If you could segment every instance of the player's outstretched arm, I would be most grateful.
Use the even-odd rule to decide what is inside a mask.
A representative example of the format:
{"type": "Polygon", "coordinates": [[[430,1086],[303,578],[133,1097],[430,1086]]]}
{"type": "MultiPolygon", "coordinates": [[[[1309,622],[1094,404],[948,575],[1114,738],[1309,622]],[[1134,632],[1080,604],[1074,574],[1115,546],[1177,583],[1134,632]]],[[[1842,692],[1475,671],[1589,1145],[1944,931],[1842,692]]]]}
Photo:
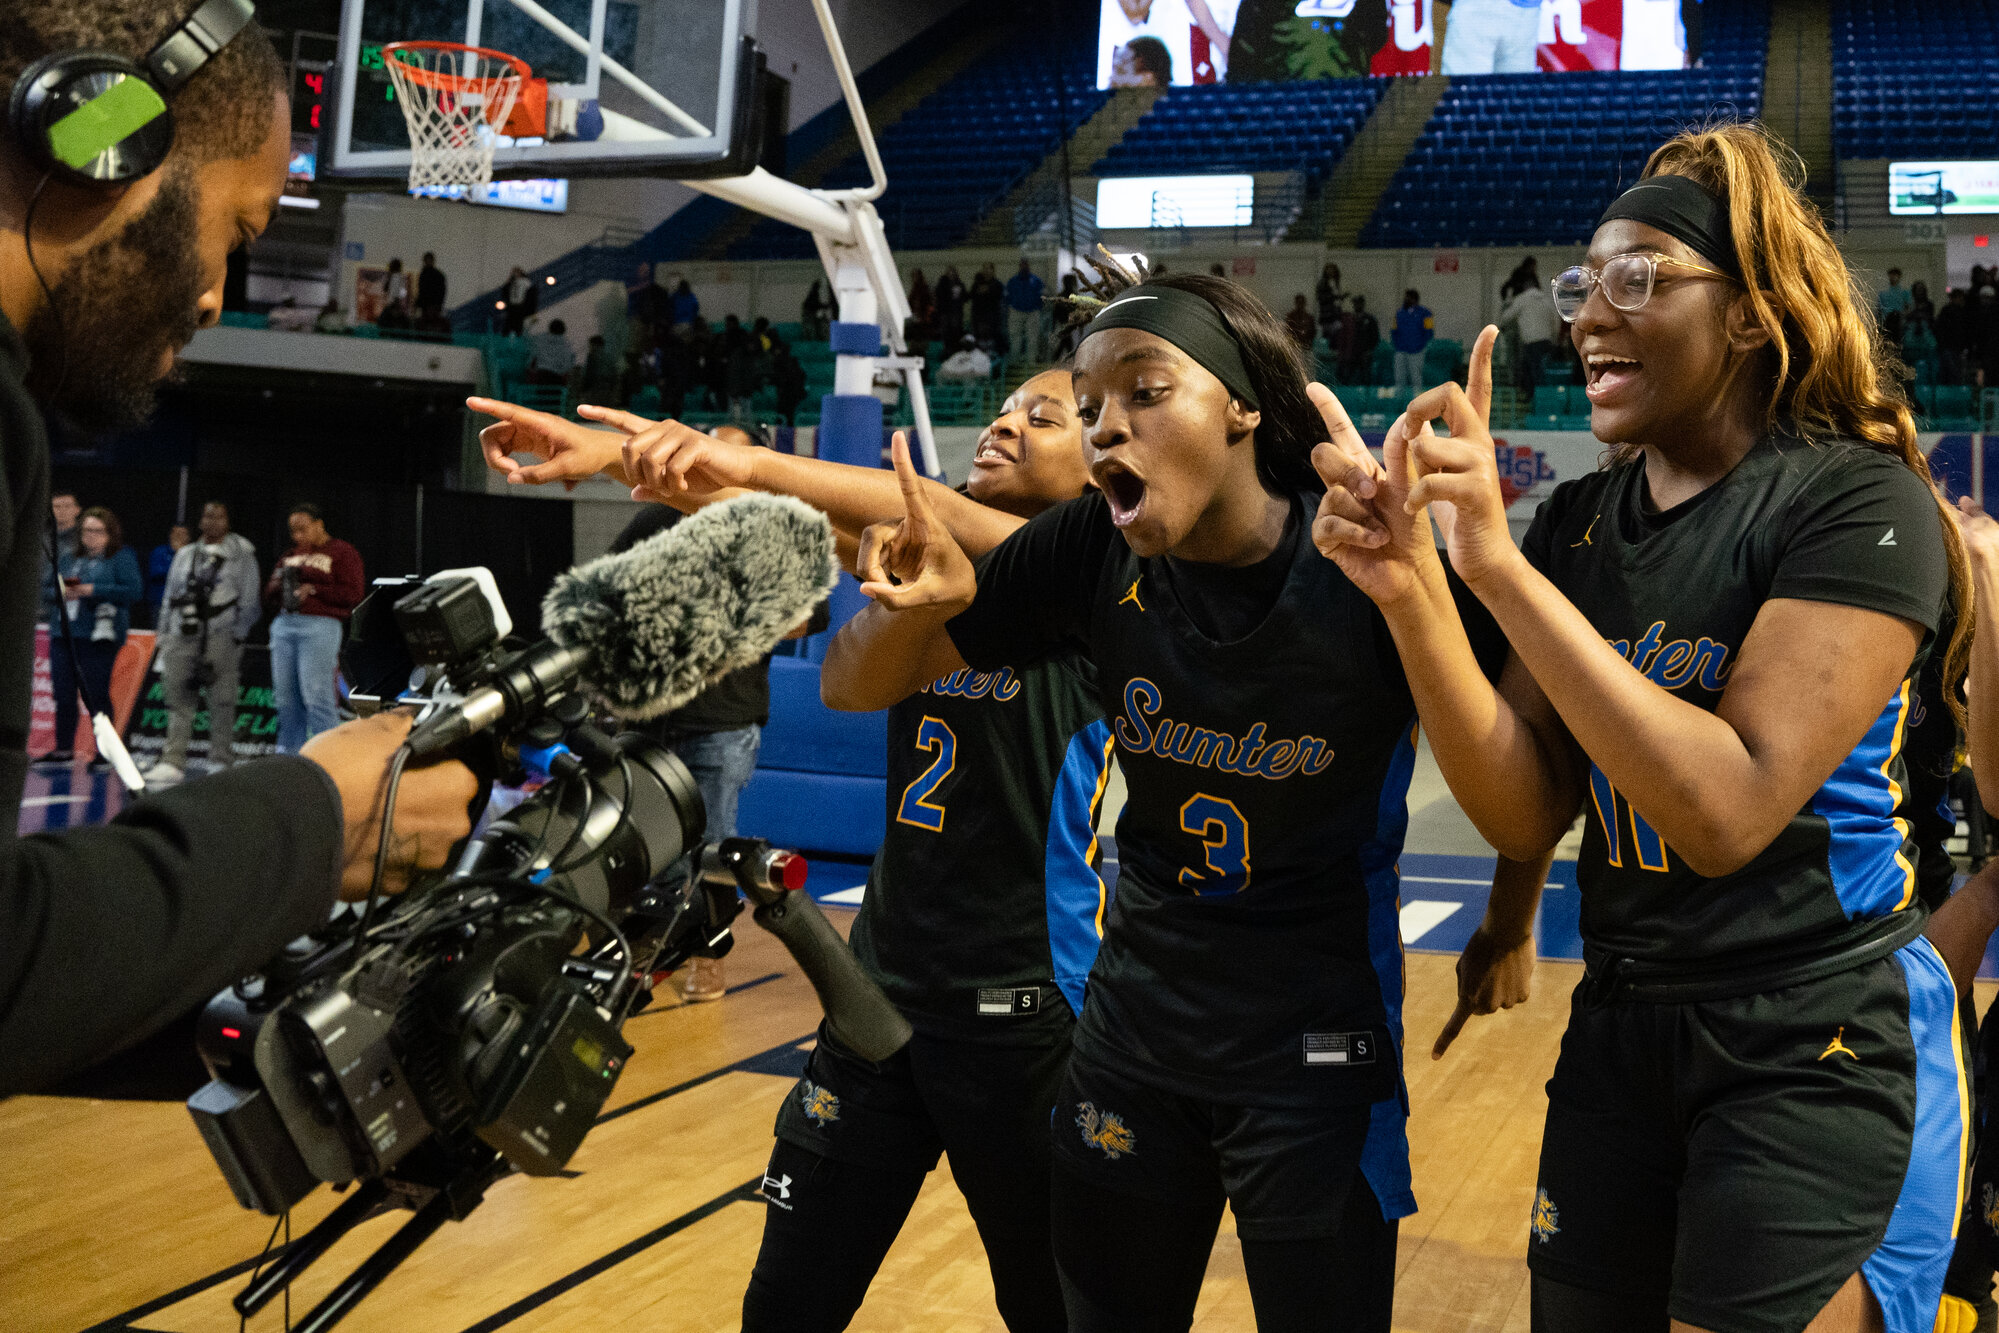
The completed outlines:
{"type": "Polygon", "coordinates": [[[899,522],[869,526],[863,534],[857,563],[862,591],[875,601],[838,631],[821,671],[822,701],[840,711],[873,711],[899,702],[930,682],[966,666],[944,626],[973,602],[977,589],[973,567],[931,508],[928,491],[909,459],[906,435],[896,432],[892,447],[903,512],[899,522]]]}
{"type": "MultiPolygon", "coordinates": [[[[738,487],[794,496],[828,514],[837,530],[855,538],[871,524],[899,521],[903,515],[902,486],[895,475],[877,468],[854,466],[731,444],[674,421],[658,422],[608,408],[585,406],[578,411],[628,434],[623,449],[624,472],[649,498],[678,506],[690,491],[738,487]]],[[[1024,520],[978,503],[934,481],[921,481],[933,513],[965,553],[975,558],[1003,542],[1024,520]]]]}
{"type": "Polygon", "coordinates": [[[1432,1059],[1440,1059],[1473,1015],[1489,1015],[1528,1001],[1536,955],[1534,921],[1553,856],[1552,850],[1528,862],[1499,857],[1483,920],[1464,949],[1457,963],[1458,997],[1457,1006],[1433,1045],[1432,1059]]]}
{"type": "Polygon", "coordinates": [[[472,411],[498,419],[480,431],[480,444],[488,468],[504,476],[509,484],[541,484],[559,482],[572,489],[577,483],[600,475],[628,486],[632,484],[624,473],[621,447],[625,438],[620,433],[590,428],[562,417],[493,398],[474,396],[465,401],[472,411]],[[529,454],[539,461],[524,465],[515,454],[529,454]]]}

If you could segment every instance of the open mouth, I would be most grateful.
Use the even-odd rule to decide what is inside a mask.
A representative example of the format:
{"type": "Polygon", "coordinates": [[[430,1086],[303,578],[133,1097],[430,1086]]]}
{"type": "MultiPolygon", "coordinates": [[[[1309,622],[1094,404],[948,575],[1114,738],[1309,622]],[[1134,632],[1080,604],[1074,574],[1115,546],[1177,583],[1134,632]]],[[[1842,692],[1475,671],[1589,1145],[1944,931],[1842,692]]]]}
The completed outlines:
{"type": "Polygon", "coordinates": [[[1099,465],[1094,471],[1094,480],[1108,501],[1114,524],[1122,529],[1135,521],[1143,507],[1146,496],[1146,482],[1120,464],[1113,462],[1099,465]]]}
{"type": "Polygon", "coordinates": [[[1016,464],[1020,460],[998,440],[989,435],[981,439],[972,461],[975,467],[993,467],[1016,464]]]}
{"type": "Polygon", "coordinates": [[[1603,402],[1634,382],[1642,370],[1642,363],[1634,359],[1607,353],[1592,353],[1585,357],[1586,395],[1592,403],[1603,402]]]}

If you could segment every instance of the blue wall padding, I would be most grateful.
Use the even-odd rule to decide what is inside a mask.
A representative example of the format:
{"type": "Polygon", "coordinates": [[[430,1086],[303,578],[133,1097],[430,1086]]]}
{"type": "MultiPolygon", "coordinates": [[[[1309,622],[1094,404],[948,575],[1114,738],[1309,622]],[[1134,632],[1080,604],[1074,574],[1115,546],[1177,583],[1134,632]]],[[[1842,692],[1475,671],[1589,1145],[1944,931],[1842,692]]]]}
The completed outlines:
{"type": "Polygon", "coordinates": [[[882,779],[761,767],[741,793],[737,824],[744,835],[768,838],[775,845],[793,850],[854,856],[872,856],[881,844],[885,828],[885,805],[882,779]]]}
{"type": "Polygon", "coordinates": [[[836,321],[831,323],[829,331],[830,350],[836,355],[845,354],[871,357],[882,355],[881,329],[875,324],[836,321]]]}
{"type": "Polygon", "coordinates": [[[884,422],[884,406],[881,400],[870,395],[825,395],[821,401],[821,419],[815,439],[815,456],[830,461],[871,468],[880,467],[884,422]]]}
{"type": "Polygon", "coordinates": [[[760,767],[882,779],[885,774],[886,712],[850,713],[830,710],[820,702],[818,664],[781,658],[772,660],[770,671],[771,719],[764,732],[759,758],[760,767]]]}

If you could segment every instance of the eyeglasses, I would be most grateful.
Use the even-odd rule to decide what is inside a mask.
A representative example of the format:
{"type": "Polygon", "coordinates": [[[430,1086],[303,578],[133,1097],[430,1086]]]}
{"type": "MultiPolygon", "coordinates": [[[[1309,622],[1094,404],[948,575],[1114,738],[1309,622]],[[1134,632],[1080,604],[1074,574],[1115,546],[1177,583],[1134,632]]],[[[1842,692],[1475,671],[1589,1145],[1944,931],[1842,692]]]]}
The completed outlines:
{"type": "Polygon", "coordinates": [[[1730,276],[1717,270],[1664,255],[1648,253],[1628,253],[1613,257],[1598,270],[1580,264],[1566,269],[1551,280],[1552,297],[1557,311],[1565,322],[1574,322],[1593,289],[1600,286],[1608,302],[1618,310],[1633,311],[1644,306],[1652,296],[1658,264],[1670,264],[1703,275],[1734,281],[1730,276]]]}

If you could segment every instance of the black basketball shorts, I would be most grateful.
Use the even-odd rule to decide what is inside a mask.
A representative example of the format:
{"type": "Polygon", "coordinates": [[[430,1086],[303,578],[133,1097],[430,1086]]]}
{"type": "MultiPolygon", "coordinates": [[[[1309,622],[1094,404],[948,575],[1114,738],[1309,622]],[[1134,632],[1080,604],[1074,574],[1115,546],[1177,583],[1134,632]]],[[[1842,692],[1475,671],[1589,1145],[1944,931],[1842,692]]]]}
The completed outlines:
{"type": "Polygon", "coordinates": [[[1529,1243],[1529,1268],[1539,1277],[1598,1292],[1629,1295],[1635,1309],[1666,1309],[1672,1317],[1720,1333],[1798,1333],[1855,1271],[1861,1272],[1883,1307],[1888,1333],[1931,1333],[1964,1196],[1969,1086],[1954,987],[1936,950],[1921,937],[1888,957],[1829,977],[1760,995],[1699,1003],[1592,1002],[1588,980],[1578,988],[1553,1078],[1529,1243]]]}

